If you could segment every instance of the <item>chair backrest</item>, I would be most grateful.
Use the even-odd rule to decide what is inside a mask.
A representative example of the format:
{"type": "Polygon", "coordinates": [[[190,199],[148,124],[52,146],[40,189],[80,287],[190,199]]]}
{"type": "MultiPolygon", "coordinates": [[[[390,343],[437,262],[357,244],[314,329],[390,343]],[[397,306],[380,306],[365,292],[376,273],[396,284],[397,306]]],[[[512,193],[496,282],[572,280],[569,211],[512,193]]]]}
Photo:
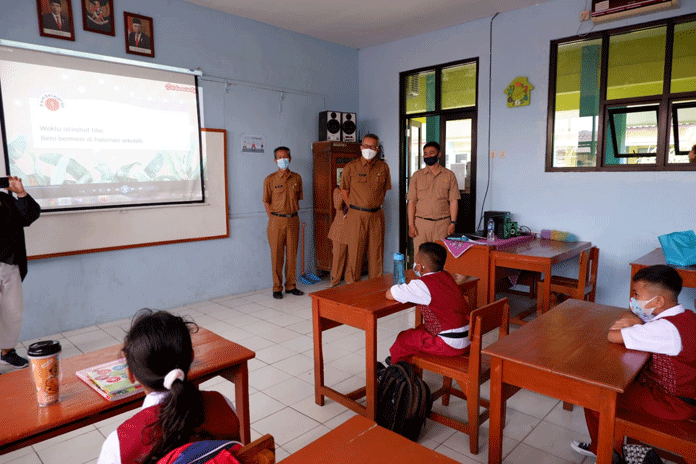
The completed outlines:
{"type": "Polygon", "coordinates": [[[504,298],[470,312],[469,340],[472,342],[472,349],[475,341],[480,343],[481,337],[487,333],[499,327],[500,327],[499,335],[499,339],[509,333],[509,322],[510,308],[508,298],[504,298]]]}
{"type": "Polygon", "coordinates": [[[595,290],[597,279],[599,250],[597,247],[593,247],[588,251],[590,252],[584,251],[580,254],[579,263],[579,274],[577,290],[580,295],[582,295],[589,284],[595,290]]]}

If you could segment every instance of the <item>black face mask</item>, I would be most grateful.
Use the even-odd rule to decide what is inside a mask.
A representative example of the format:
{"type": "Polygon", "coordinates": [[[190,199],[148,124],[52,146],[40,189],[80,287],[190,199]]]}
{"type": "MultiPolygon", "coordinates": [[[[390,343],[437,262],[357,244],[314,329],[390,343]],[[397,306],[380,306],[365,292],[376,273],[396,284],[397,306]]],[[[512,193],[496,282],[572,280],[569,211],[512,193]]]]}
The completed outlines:
{"type": "Polygon", "coordinates": [[[439,160],[439,156],[432,156],[430,157],[424,157],[424,161],[426,165],[431,166],[435,165],[438,161],[439,160]]]}

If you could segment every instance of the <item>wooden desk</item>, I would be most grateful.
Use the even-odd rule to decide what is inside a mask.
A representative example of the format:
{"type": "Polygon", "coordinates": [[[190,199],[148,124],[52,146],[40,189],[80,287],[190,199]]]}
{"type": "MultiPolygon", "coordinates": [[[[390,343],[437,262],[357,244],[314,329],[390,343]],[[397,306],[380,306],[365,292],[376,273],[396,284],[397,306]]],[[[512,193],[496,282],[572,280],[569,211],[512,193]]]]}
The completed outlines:
{"type": "MultiPolygon", "coordinates": [[[[496,267],[502,267],[544,273],[544,280],[540,287],[540,291],[543,296],[543,307],[537,308],[542,314],[550,309],[550,278],[553,265],[579,255],[583,251],[590,250],[591,242],[563,242],[538,238],[532,241],[513,245],[491,251],[489,275],[489,282],[495,282],[496,267]]],[[[495,286],[489,285],[489,301],[495,301],[495,286]]]]}
{"type": "MultiPolygon", "coordinates": [[[[6,374],[0,375],[0,387],[4,391],[0,398],[0,423],[6,424],[0,430],[0,455],[18,449],[140,407],[145,394],[134,396],[118,401],[108,401],[76,377],[76,371],[119,358],[121,349],[119,345],[62,360],[63,377],[60,387],[60,401],[48,407],[38,407],[30,368],[6,374]]],[[[198,384],[219,375],[235,383],[235,393],[236,407],[241,426],[241,436],[243,443],[250,443],[250,429],[247,361],[256,355],[253,351],[227,340],[201,327],[197,333],[192,335],[195,352],[195,359],[188,376],[198,384]]]]}
{"type": "MultiPolygon", "coordinates": [[[[474,244],[456,259],[449,250],[447,259],[444,268],[453,275],[459,274],[477,277],[480,279],[478,283],[477,294],[477,306],[482,306],[490,303],[489,296],[489,284],[490,254],[493,247],[489,245],[484,245],[474,244]]],[[[443,243],[441,240],[437,243],[443,243]]]]}
{"type": "Polygon", "coordinates": [[[293,464],[322,463],[343,464],[420,464],[427,463],[456,464],[454,460],[432,450],[411,441],[400,435],[379,426],[371,420],[360,416],[355,416],[346,422],[283,460],[282,463],[293,464]]]}
{"type": "Polygon", "coordinates": [[[500,464],[502,455],[502,422],[501,395],[503,383],[530,390],[595,410],[600,412],[597,464],[609,464],[611,460],[617,395],[623,392],[632,382],[649,358],[649,353],[628,350],[622,345],[611,343],[607,340],[608,328],[626,309],[578,300],[568,300],[481,351],[491,357],[491,378],[489,464],[500,464]]]}
{"type": "MultiPolygon", "coordinates": [[[[311,293],[313,313],[315,396],[316,404],[323,406],[325,396],[370,419],[374,420],[376,416],[376,393],[377,319],[404,310],[414,305],[410,303],[401,304],[397,301],[387,300],[384,294],[393,284],[393,276],[389,274],[381,277],[366,280],[311,293]],[[347,394],[343,394],[325,385],[322,340],[322,332],[343,324],[348,325],[365,331],[365,344],[366,386],[347,394]],[[356,400],[366,396],[366,406],[359,404],[356,400]]],[[[470,277],[459,284],[463,292],[468,293],[474,292],[479,279],[470,277]]],[[[407,282],[416,276],[410,269],[406,274],[407,282]]],[[[420,323],[420,315],[417,310],[415,324],[420,323]]]]}
{"type": "MultiPolygon", "coordinates": [[[[665,257],[662,248],[658,248],[630,263],[631,267],[631,280],[637,271],[646,267],[660,264],[665,265],[666,263],[665,257]]],[[[682,278],[684,287],[692,288],[696,288],[696,266],[691,266],[685,267],[673,265],[668,265],[677,271],[682,278]]]]}

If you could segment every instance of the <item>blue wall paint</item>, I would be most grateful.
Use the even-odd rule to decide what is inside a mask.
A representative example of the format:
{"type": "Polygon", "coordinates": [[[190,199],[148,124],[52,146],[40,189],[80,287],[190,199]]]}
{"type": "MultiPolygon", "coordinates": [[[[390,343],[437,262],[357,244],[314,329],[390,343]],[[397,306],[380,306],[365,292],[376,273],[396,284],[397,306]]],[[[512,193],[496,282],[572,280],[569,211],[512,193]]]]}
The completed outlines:
{"type": "MultiPolygon", "coordinates": [[[[556,0],[527,8],[498,15],[493,22],[491,150],[507,150],[508,158],[492,160],[491,187],[485,205],[481,205],[487,177],[489,33],[490,18],[361,50],[359,54],[360,118],[363,131],[369,129],[382,137],[393,176],[394,191],[387,195],[387,226],[386,251],[396,250],[398,246],[398,103],[398,75],[403,71],[478,56],[480,60],[478,132],[478,210],[507,210],[513,212],[513,219],[536,230],[550,228],[570,231],[600,247],[600,260],[598,302],[625,306],[629,291],[630,261],[658,247],[657,235],[677,230],[693,229],[695,204],[693,172],[615,173],[545,173],[545,162],[550,40],[576,35],[579,24],[577,18],[585,2],[577,0],[556,0]],[[534,87],[530,106],[508,109],[503,91],[516,76],[527,76],[534,87]]],[[[680,8],[596,26],[595,30],[607,29],[696,12],[696,0],[682,0],[680,8]]],[[[682,301],[692,308],[694,291],[687,288],[682,294],[682,301]]],[[[592,23],[584,23],[581,32],[586,32],[592,23]]]]}
{"type": "Polygon", "coordinates": [[[263,178],[276,169],[271,153],[251,156],[240,154],[241,133],[264,135],[269,149],[281,144],[289,146],[293,153],[292,169],[303,175],[305,196],[300,216],[307,224],[308,264],[313,263],[311,142],[316,139],[317,113],[326,108],[358,112],[358,51],[267,25],[176,0],[119,0],[115,2],[116,36],[112,37],[83,31],[79,0],[73,0],[76,42],[39,37],[35,1],[3,2],[0,6],[0,38],[193,69],[201,68],[205,75],[202,81],[205,126],[228,130],[228,175],[231,219],[229,239],[195,242],[30,261],[30,271],[24,285],[26,307],[21,338],[28,339],[131,316],[140,307],[170,308],[192,302],[271,286],[269,251],[266,236],[267,219],[261,200],[263,178]],[[156,56],[154,60],[124,53],[123,10],[154,17],[156,56]],[[215,78],[249,82],[229,87],[215,78]],[[290,90],[283,93],[258,86],[290,90]]]}

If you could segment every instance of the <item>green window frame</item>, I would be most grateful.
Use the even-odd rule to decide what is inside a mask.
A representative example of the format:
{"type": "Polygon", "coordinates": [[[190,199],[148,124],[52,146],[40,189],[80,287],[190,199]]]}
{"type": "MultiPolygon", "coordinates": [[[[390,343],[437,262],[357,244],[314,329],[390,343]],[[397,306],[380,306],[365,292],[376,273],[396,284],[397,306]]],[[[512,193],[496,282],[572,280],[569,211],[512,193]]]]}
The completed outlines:
{"type": "Polygon", "coordinates": [[[635,171],[667,171],[696,170],[696,163],[690,163],[687,154],[696,140],[696,69],[693,63],[696,56],[696,13],[652,22],[551,41],[547,130],[546,172],[635,171]],[[640,63],[633,55],[639,54],[645,61],[640,63]]]}

